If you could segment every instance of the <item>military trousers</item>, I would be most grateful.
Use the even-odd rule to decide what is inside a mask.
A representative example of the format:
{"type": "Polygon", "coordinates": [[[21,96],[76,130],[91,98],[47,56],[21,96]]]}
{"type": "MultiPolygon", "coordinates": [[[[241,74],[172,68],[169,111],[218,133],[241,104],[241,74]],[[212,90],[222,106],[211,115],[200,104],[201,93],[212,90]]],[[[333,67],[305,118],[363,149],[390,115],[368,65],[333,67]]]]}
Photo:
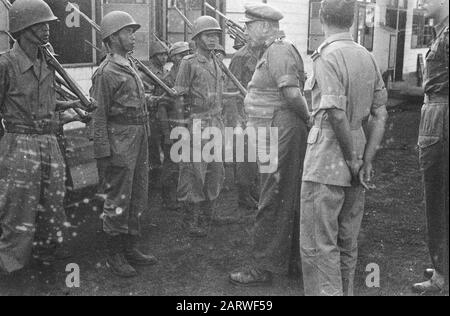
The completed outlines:
{"type": "MultiPolygon", "coordinates": [[[[181,162],[180,166],[178,188],[178,201],[190,204],[198,204],[204,202],[214,202],[220,195],[225,179],[225,170],[223,162],[221,161],[206,162],[202,157],[200,162],[193,162],[194,150],[202,154],[203,147],[208,141],[202,139],[201,144],[191,144],[191,162],[181,162]]],[[[202,130],[207,127],[217,127],[222,131],[224,130],[222,118],[218,117],[211,117],[209,118],[198,119],[199,123],[201,120],[202,130]]],[[[189,129],[191,133],[191,142],[194,138],[192,125],[189,129]]]]}
{"type": "Polygon", "coordinates": [[[344,187],[323,184],[306,181],[302,184],[301,198],[300,243],[304,289],[306,296],[353,296],[353,285],[358,253],[358,246],[357,241],[364,213],[365,192],[362,186],[344,187]]]}
{"type": "Polygon", "coordinates": [[[428,237],[428,246],[433,267],[440,273],[446,275],[448,282],[449,218],[449,189],[448,185],[449,181],[449,143],[448,139],[449,131],[449,124],[448,103],[430,103],[424,105],[422,112],[422,117],[419,135],[419,154],[420,166],[423,177],[424,192],[426,209],[428,237]]]}
{"type": "Polygon", "coordinates": [[[112,236],[116,236],[120,234],[127,234],[135,236],[139,235],[141,231],[140,220],[141,216],[148,210],[148,173],[149,169],[148,154],[148,134],[144,126],[113,125],[108,127],[111,147],[111,156],[104,161],[99,166],[100,187],[98,192],[104,195],[105,199],[102,216],[104,232],[112,236]]]}
{"type": "Polygon", "coordinates": [[[22,269],[30,259],[34,243],[38,246],[60,243],[64,241],[67,223],[64,208],[65,186],[65,163],[55,135],[30,135],[6,133],[0,142],[0,270],[9,273],[22,269]]]}
{"type": "Polygon", "coordinates": [[[291,265],[296,265],[300,268],[299,237],[300,197],[302,171],[307,143],[307,128],[305,123],[289,110],[275,112],[273,119],[264,124],[253,119],[249,120],[249,127],[272,127],[278,129],[278,144],[269,143],[270,139],[267,132],[266,144],[258,142],[257,147],[260,178],[260,195],[259,206],[253,236],[253,266],[262,270],[266,270],[276,273],[286,273],[291,265]],[[267,162],[261,162],[260,152],[267,152],[267,146],[278,153],[275,170],[266,173],[267,162]]]}

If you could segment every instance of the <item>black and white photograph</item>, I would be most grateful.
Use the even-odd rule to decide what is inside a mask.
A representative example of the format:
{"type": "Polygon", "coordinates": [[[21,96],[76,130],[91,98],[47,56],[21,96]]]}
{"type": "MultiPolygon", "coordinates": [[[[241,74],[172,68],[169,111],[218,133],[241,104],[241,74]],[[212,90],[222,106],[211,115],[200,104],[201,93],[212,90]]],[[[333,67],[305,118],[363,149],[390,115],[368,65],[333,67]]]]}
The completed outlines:
{"type": "Polygon", "coordinates": [[[274,312],[285,307],[276,297],[329,296],[449,296],[449,0],[0,0],[0,296],[137,296],[173,298],[170,303],[154,300],[172,312],[274,312]]]}

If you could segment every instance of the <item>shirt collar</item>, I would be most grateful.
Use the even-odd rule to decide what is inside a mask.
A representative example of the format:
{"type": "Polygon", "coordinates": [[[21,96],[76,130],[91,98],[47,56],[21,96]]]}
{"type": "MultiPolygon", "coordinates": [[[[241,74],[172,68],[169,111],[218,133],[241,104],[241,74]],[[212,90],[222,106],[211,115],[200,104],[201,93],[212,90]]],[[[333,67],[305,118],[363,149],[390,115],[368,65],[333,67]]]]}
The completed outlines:
{"type": "Polygon", "coordinates": [[[20,69],[21,73],[24,73],[33,67],[33,63],[20,46],[18,42],[15,42],[13,46],[12,51],[16,58],[20,69]]]}
{"type": "Polygon", "coordinates": [[[449,26],[449,17],[448,15],[445,19],[434,27],[436,34],[440,34],[444,28],[449,26]]]}
{"type": "Polygon", "coordinates": [[[131,66],[130,61],[126,58],[124,58],[124,57],[114,53],[112,53],[109,55],[109,59],[114,62],[122,66],[132,67],[131,66]]]}
{"type": "Polygon", "coordinates": [[[352,35],[348,32],[344,32],[342,33],[337,33],[330,36],[320,45],[317,51],[320,55],[321,50],[330,44],[337,41],[353,41],[353,39],[352,35]]]}

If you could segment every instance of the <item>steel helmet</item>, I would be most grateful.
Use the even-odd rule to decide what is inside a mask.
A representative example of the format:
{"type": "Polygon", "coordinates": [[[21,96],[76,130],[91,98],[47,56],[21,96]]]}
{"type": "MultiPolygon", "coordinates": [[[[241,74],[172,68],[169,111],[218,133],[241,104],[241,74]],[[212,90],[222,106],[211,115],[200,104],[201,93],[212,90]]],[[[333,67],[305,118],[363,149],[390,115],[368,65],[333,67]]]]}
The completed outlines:
{"type": "Polygon", "coordinates": [[[131,15],[125,12],[121,11],[112,11],[104,16],[101,22],[101,35],[103,41],[115,33],[121,30],[126,27],[130,26],[134,28],[135,31],[139,29],[141,25],[137,23],[131,15]]]}
{"type": "Polygon", "coordinates": [[[210,16],[201,16],[194,22],[193,27],[193,34],[192,38],[194,39],[199,35],[204,32],[209,31],[215,31],[221,34],[222,30],[218,21],[214,18],[210,16]]]}
{"type": "Polygon", "coordinates": [[[16,0],[12,5],[9,11],[9,32],[13,34],[24,30],[31,26],[41,23],[46,23],[58,20],[47,3],[42,0],[16,0]]]}
{"type": "Polygon", "coordinates": [[[190,52],[190,50],[189,43],[185,42],[177,42],[173,44],[169,51],[169,55],[172,57],[176,55],[181,54],[186,52],[190,52]]]}
{"type": "Polygon", "coordinates": [[[150,47],[150,54],[149,52],[150,57],[152,57],[158,54],[168,54],[169,52],[169,48],[163,43],[157,42],[153,42],[150,47]]]}

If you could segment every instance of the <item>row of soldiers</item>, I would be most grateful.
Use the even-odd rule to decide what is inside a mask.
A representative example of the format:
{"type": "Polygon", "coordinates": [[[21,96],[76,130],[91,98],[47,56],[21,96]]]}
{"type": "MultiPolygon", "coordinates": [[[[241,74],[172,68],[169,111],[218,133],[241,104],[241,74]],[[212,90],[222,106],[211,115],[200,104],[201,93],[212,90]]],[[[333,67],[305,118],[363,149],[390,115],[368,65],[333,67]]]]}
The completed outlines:
{"type": "MultiPolygon", "coordinates": [[[[274,274],[290,272],[303,278],[306,295],[352,295],[358,250],[357,241],[364,212],[364,191],[371,188],[375,155],[383,138],[387,116],[387,93],[375,59],[367,50],[353,41],[349,32],[354,20],[355,0],[322,0],[320,15],[326,39],[313,55],[312,110],[310,114],[304,94],[305,77],[302,58],[295,46],[285,39],[285,34],[280,29],[281,12],[266,4],[247,4],[244,21],[248,43],[235,56],[230,67],[243,84],[247,84],[248,92],[243,102],[237,98],[235,87],[228,83],[215,53],[222,30],[217,20],[208,16],[198,18],[193,26],[194,53],[178,59],[168,82],[176,92],[176,98],[168,98],[161,92],[146,93],[146,86],[154,85],[153,81],[144,82],[130,53],[134,50],[136,32],[140,27],[128,13],[115,11],[105,16],[101,24],[102,39],[108,54],[92,78],[91,96],[99,106],[94,115],[94,150],[100,177],[100,192],[105,198],[102,217],[104,232],[108,235],[107,265],[115,274],[125,277],[137,276],[135,266],[156,264],[157,259],[138,250],[138,239],[141,232],[140,217],[148,210],[149,158],[149,138],[156,134],[155,144],[163,144],[169,182],[167,203],[182,202],[186,209],[189,234],[193,237],[206,237],[219,195],[223,188],[225,170],[222,162],[182,162],[177,165],[169,160],[172,141],[167,133],[175,127],[184,127],[192,134],[195,130],[194,122],[201,122],[201,129],[212,127],[224,130],[226,113],[240,113],[234,125],[243,124],[248,128],[278,128],[278,157],[276,171],[264,174],[265,160],[255,165],[237,164],[247,175],[243,194],[249,193],[252,181],[258,176],[260,185],[258,209],[253,235],[252,258],[247,267],[228,275],[231,283],[242,286],[271,284],[274,274]],[[148,103],[153,104],[161,125],[149,120],[148,103]],[[163,130],[163,141],[159,138],[157,129],[163,130]]],[[[41,0],[16,0],[10,12],[11,30],[17,41],[13,49],[0,58],[0,112],[6,123],[6,134],[0,142],[0,214],[2,233],[0,240],[0,270],[10,272],[21,269],[29,260],[34,240],[38,240],[37,247],[63,242],[66,223],[62,202],[64,197],[64,162],[51,129],[40,128],[42,122],[51,121],[57,103],[53,89],[53,73],[40,53],[40,46],[49,39],[49,22],[55,19],[49,7],[41,0]],[[31,4],[41,20],[21,20],[21,15],[31,4]]],[[[448,86],[448,58],[447,73],[434,78],[436,55],[441,46],[448,48],[448,16],[447,25],[438,36],[442,41],[429,56],[431,68],[427,76],[428,91],[422,126],[421,141],[424,163],[430,160],[428,153],[432,145],[440,144],[448,158],[448,88],[445,94],[441,86],[448,86]],[[441,110],[447,133],[433,129],[436,109],[441,110]],[[429,128],[438,134],[430,135],[429,128]]],[[[414,286],[417,291],[435,291],[443,288],[445,228],[439,227],[439,233],[433,231],[432,255],[435,266],[429,281],[414,286]]],[[[448,168],[443,181],[442,205],[430,205],[430,225],[438,225],[437,217],[448,223],[448,168]]],[[[424,0],[436,15],[443,5],[448,9],[448,1],[424,0]]],[[[424,166],[426,180],[432,166],[435,172],[442,167],[431,162],[424,166]]],[[[250,144],[260,152],[267,151],[267,143],[250,144]]],[[[166,60],[155,55],[160,67],[166,60]]]]}

